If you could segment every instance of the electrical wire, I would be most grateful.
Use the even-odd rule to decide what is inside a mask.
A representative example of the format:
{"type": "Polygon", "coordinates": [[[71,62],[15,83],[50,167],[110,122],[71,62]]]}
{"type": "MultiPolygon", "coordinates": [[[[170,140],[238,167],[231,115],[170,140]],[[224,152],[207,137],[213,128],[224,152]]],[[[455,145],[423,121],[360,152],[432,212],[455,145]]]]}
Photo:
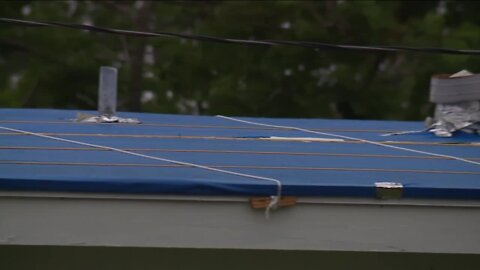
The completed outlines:
{"type": "Polygon", "coordinates": [[[38,21],[16,19],[0,17],[0,22],[9,24],[32,27],[56,27],[80,30],[84,30],[94,32],[139,37],[169,37],[199,41],[220,43],[229,44],[254,45],[267,46],[293,46],[325,51],[326,50],[348,50],[359,51],[382,52],[411,52],[422,53],[445,54],[468,55],[480,55],[480,50],[458,49],[430,47],[392,46],[372,46],[362,45],[340,44],[306,41],[261,40],[225,38],[205,35],[184,34],[171,32],[161,31],[152,32],[128,30],[104,27],[84,24],[80,24],[60,22],[38,21]]]}

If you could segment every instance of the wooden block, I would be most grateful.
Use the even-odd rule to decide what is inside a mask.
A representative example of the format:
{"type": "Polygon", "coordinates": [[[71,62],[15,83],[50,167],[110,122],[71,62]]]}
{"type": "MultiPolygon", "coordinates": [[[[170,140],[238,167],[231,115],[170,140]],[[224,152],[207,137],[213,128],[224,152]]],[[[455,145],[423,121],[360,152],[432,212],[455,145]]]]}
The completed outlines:
{"type": "MultiPolygon", "coordinates": [[[[272,199],[271,197],[252,197],[254,198],[250,198],[250,204],[253,209],[263,209],[267,208],[270,203],[272,199]]],[[[292,196],[284,196],[286,197],[281,197],[278,206],[281,207],[294,206],[297,202],[297,198],[292,196]]]]}

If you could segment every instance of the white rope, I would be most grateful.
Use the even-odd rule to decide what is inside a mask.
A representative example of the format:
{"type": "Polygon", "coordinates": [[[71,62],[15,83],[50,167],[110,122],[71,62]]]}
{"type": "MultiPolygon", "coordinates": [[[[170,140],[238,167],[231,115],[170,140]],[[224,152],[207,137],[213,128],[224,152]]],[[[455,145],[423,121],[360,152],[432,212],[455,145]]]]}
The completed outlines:
{"type": "Polygon", "coordinates": [[[88,143],[56,137],[51,136],[33,132],[0,126],[0,129],[2,129],[14,132],[21,133],[44,138],[76,144],[95,148],[104,149],[117,152],[140,157],[148,159],[166,162],[181,165],[193,167],[227,174],[243,177],[259,180],[269,181],[275,183],[277,187],[277,192],[275,196],[271,196],[272,200],[266,209],[265,214],[268,219],[270,210],[274,210],[277,206],[282,194],[282,181],[272,178],[253,175],[235,172],[192,163],[168,159],[147,155],[137,153],[112,147],[88,143]]]}
{"type": "Polygon", "coordinates": [[[265,215],[266,219],[270,219],[270,214],[269,214],[271,210],[276,210],[279,204],[281,196],[270,196],[270,201],[267,207],[266,208],[265,215]]]}
{"type": "Polygon", "coordinates": [[[458,157],[454,156],[434,153],[407,148],[385,144],[383,143],[358,138],[341,135],[331,133],[321,132],[311,130],[292,126],[286,126],[267,124],[256,122],[238,119],[236,118],[218,115],[216,117],[237,122],[254,125],[282,129],[295,130],[300,131],[327,136],[340,138],[349,140],[358,141],[374,145],[395,149],[405,151],[427,155],[446,158],[460,161],[477,165],[480,165],[480,162],[478,162],[458,157]]]}

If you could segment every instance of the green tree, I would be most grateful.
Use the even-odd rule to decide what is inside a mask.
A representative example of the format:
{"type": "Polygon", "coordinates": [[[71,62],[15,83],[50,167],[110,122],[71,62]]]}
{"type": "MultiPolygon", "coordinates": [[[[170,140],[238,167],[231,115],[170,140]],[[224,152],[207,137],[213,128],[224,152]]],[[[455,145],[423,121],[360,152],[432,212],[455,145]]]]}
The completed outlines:
{"type": "MultiPolygon", "coordinates": [[[[284,46],[270,47],[218,44],[168,38],[138,38],[55,28],[29,28],[0,23],[0,107],[38,107],[84,109],[95,109],[99,67],[104,64],[119,67],[119,109],[134,111],[288,117],[308,117],[419,120],[430,114],[432,106],[428,101],[430,75],[437,73],[451,73],[462,69],[479,70],[478,57],[430,54],[398,53],[382,53],[304,49],[284,46]]],[[[477,2],[445,1],[235,1],[154,2],[78,1],[54,2],[32,1],[9,1],[0,3],[0,16],[5,17],[93,24],[106,27],[154,31],[167,31],[237,38],[301,40],[364,45],[402,45],[432,47],[478,48],[480,44],[479,28],[480,20],[475,12],[480,6],[477,2]]]]}

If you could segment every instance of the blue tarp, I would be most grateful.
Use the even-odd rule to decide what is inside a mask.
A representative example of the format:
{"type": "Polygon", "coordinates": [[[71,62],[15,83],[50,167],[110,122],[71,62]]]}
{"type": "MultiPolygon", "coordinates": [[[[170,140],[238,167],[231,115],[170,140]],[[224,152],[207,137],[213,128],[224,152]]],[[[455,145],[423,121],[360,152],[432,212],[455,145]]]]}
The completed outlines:
{"type": "MultiPolygon", "coordinates": [[[[209,116],[195,116],[131,113],[120,113],[119,116],[138,118],[143,124],[107,124],[73,123],[77,111],[32,109],[0,109],[0,126],[40,133],[62,138],[123,149],[147,155],[204,165],[231,171],[278,179],[282,182],[284,195],[317,196],[375,197],[375,182],[398,182],[404,185],[403,196],[413,198],[447,198],[480,199],[480,166],[459,161],[439,158],[352,141],[330,142],[273,141],[261,139],[271,137],[329,137],[296,131],[261,127],[209,116]]],[[[276,185],[271,182],[246,178],[127,155],[8,131],[0,130],[0,190],[15,190],[138,193],[192,195],[242,195],[255,196],[272,195],[276,193],[276,185]]],[[[458,133],[452,138],[438,138],[429,133],[409,134],[385,137],[380,135],[388,132],[423,129],[423,124],[419,122],[299,119],[239,118],[263,123],[304,128],[382,142],[407,148],[460,157],[480,162],[480,136],[458,133]]]]}

